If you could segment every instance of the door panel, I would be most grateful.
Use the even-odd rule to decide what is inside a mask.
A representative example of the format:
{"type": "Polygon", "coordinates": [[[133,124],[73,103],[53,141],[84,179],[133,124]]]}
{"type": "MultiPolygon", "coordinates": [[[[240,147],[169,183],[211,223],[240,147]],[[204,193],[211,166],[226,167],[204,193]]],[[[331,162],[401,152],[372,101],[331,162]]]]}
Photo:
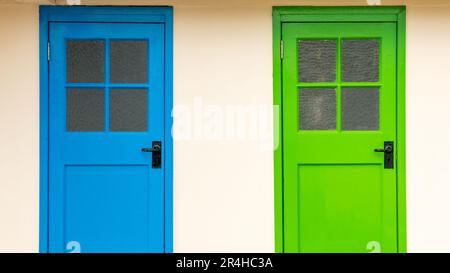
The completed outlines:
{"type": "Polygon", "coordinates": [[[164,147],[164,24],[106,23],[50,23],[50,41],[52,49],[50,64],[50,138],[49,152],[50,156],[49,213],[49,251],[54,252],[65,252],[67,245],[79,244],[82,252],[164,252],[164,159],[160,168],[152,168],[152,153],[143,153],[140,149],[151,147],[153,141],[162,141],[164,147]]]}
{"type": "Polygon", "coordinates": [[[367,245],[374,243],[379,244],[384,252],[397,252],[396,169],[384,169],[384,153],[376,153],[374,149],[383,147],[384,141],[396,141],[396,23],[285,23],[282,27],[282,38],[284,43],[283,76],[283,151],[284,195],[284,247],[286,252],[368,252],[367,245]]]}
{"type": "Polygon", "coordinates": [[[300,243],[299,248],[300,252],[360,252],[365,249],[366,244],[361,247],[360,243],[366,241],[376,241],[381,242],[383,235],[379,226],[382,221],[382,214],[380,209],[383,205],[382,194],[382,166],[373,164],[362,165],[344,164],[340,165],[336,164],[322,165],[300,165],[297,171],[299,184],[298,188],[300,204],[299,209],[300,235],[299,239],[300,243]]]}
{"type": "Polygon", "coordinates": [[[75,240],[80,243],[82,252],[109,252],[113,251],[130,252],[148,252],[148,239],[152,222],[149,218],[148,204],[150,196],[149,186],[151,182],[149,178],[149,169],[147,165],[137,166],[79,166],[74,165],[65,167],[65,182],[66,194],[64,203],[66,220],[64,224],[64,235],[69,240],[75,240]]]}

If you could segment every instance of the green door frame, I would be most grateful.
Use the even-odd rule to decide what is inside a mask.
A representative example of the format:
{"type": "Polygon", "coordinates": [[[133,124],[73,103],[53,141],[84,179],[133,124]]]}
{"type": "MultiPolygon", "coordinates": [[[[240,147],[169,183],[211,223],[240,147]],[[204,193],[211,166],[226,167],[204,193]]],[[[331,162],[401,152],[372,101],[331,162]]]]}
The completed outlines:
{"type": "Polygon", "coordinates": [[[275,252],[280,253],[284,252],[283,215],[283,157],[282,128],[283,124],[282,103],[282,27],[282,23],[319,22],[393,22],[397,24],[397,137],[396,141],[397,145],[396,161],[397,171],[397,225],[398,251],[404,254],[407,250],[406,221],[406,173],[405,118],[406,114],[405,107],[405,67],[406,19],[406,8],[402,6],[364,7],[343,7],[273,7],[273,14],[273,99],[274,107],[279,110],[274,121],[275,139],[280,141],[279,145],[275,145],[274,157],[275,209],[275,252]]]}

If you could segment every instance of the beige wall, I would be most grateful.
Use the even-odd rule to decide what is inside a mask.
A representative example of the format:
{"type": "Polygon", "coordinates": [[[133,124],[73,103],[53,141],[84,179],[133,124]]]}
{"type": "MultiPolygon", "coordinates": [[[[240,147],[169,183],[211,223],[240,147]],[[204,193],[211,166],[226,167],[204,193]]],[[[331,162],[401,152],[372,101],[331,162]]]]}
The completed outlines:
{"type": "Polygon", "coordinates": [[[39,105],[38,22],[38,7],[31,5],[22,6],[0,6],[0,119],[0,237],[0,251],[36,251],[38,246],[39,160],[39,105]]]}
{"type": "MultiPolygon", "coordinates": [[[[210,251],[243,251],[272,252],[274,248],[273,195],[273,158],[271,150],[261,149],[261,142],[271,141],[270,129],[268,134],[256,139],[200,140],[176,140],[174,156],[174,249],[179,252],[210,251]]],[[[272,105],[272,51],[271,6],[276,5],[290,5],[333,4],[364,5],[366,1],[234,0],[167,0],[143,1],[120,1],[121,4],[158,5],[174,5],[174,104],[193,108],[196,100],[222,107],[229,105],[272,105]]],[[[447,83],[450,67],[450,7],[445,0],[408,1],[407,30],[407,131],[408,243],[410,251],[450,251],[450,221],[447,213],[450,208],[450,121],[450,89],[447,83]]],[[[2,0],[0,4],[0,195],[0,251],[38,251],[38,185],[39,181],[38,132],[39,117],[38,98],[38,6],[30,4],[9,4],[2,0]]],[[[119,1],[86,1],[85,4],[107,4],[119,1]]],[[[401,4],[407,1],[382,1],[386,4],[401,4]]]]}
{"type": "Polygon", "coordinates": [[[414,251],[441,251],[450,252],[450,218],[448,214],[450,207],[450,104],[450,88],[447,83],[450,73],[450,5],[440,7],[412,8],[408,10],[407,67],[407,152],[408,234],[409,250],[414,251]]]}

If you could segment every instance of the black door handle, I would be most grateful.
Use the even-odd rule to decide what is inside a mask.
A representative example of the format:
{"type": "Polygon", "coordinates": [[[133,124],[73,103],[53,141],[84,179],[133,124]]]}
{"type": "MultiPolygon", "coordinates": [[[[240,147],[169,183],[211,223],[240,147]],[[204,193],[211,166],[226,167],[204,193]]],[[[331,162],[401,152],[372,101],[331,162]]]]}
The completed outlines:
{"type": "Polygon", "coordinates": [[[387,146],[386,148],[382,149],[374,149],[375,153],[376,152],[391,153],[393,150],[392,146],[387,146]]]}
{"type": "Polygon", "coordinates": [[[384,144],[384,148],[382,149],[374,149],[374,152],[380,152],[384,153],[384,168],[387,169],[392,169],[394,168],[394,164],[393,160],[394,156],[394,142],[392,141],[385,141],[384,144]]]}
{"type": "Polygon", "coordinates": [[[162,146],[161,141],[153,141],[152,144],[152,148],[141,148],[141,151],[144,152],[151,152],[152,154],[152,168],[161,168],[161,144],[162,146]]]}
{"type": "Polygon", "coordinates": [[[161,147],[158,145],[156,145],[151,148],[142,148],[141,151],[144,152],[159,152],[161,151],[161,147]]]}

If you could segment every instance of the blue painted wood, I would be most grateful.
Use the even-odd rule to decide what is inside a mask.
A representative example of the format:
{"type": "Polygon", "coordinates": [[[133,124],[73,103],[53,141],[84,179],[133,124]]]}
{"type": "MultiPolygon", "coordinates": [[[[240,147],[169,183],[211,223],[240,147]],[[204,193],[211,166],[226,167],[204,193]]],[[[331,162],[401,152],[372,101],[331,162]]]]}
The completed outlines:
{"type": "Polygon", "coordinates": [[[39,26],[40,34],[40,50],[39,48],[40,60],[40,164],[40,187],[39,196],[40,200],[39,213],[39,252],[48,252],[48,143],[48,119],[49,115],[48,110],[49,110],[48,103],[48,70],[47,53],[48,31],[48,21],[47,14],[44,9],[40,9],[40,22],[39,26]]]}
{"type": "MultiPolygon", "coordinates": [[[[50,226],[50,252],[63,252],[68,242],[75,241],[79,243],[83,252],[164,252],[164,166],[160,169],[151,169],[151,154],[141,152],[141,147],[151,147],[152,140],[164,140],[164,28],[163,24],[73,23],[50,23],[50,41],[53,53],[50,63],[50,226]],[[108,132],[108,127],[102,132],[68,132],[66,128],[66,47],[67,40],[79,39],[105,39],[107,45],[110,39],[149,39],[149,64],[148,115],[149,128],[147,132],[108,132]]],[[[105,118],[108,119],[109,106],[108,101],[110,87],[107,81],[103,87],[105,94],[105,118]]]]}
{"type": "MultiPolygon", "coordinates": [[[[172,8],[90,7],[41,7],[40,12],[41,121],[40,244],[40,252],[64,251],[66,242],[79,238],[83,252],[117,252],[173,252],[172,219],[172,138],[171,134],[172,86],[172,8]],[[65,133],[65,87],[75,87],[75,84],[65,84],[65,60],[56,56],[64,57],[63,42],[58,42],[56,37],[61,35],[70,38],[125,38],[160,37],[150,44],[149,95],[149,133],[108,133],[106,138],[104,133],[65,133]],[[157,170],[149,168],[151,154],[141,154],[140,147],[150,147],[153,138],[163,140],[163,169],[157,170]],[[54,22],[76,21],[81,22],[95,22],[100,13],[104,22],[155,22],[156,17],[164,18],[163,23],[155,24],[121,24],[63,24],[54,22]],[[52,46],[51,71],[60,71],[51,76],[51,90],[49,95],[47,52],[48,31],[51,27],[52,46]],[[87,219],[93,219],[89,231],[81,223],[87,219]],[[139,216],[139,212],[144,213],[144,202],[149,203],[146,214],[147,218],[139,216]],[[93,184],[71,183],[78,180],[87,181],[97,181],[93,184]],[[64,92],[52,92],[56,88],[60,88],[64,92]],[[54,162],[64,165],[53,168],[54,162]],[[123,199],[123,196],[132,196],[136,198],[123,199]],[[114,209],[105,211],[105,207],[114,207],[114,209]],[[57,153],[64,146],[64,153],[57,153]],[[83,200],[81,204],[77,201],[81,196],[83,200]],[[114,200],[121,201],[121,205],[115,203],[114,200]],[[124,235],[125,230],[133,231],[124,235]],[[108,236],[109,246],[105,241],[108,236]],[[147,191],[141,189],[147,187],[147,191]]],[[[135,84],[130,87],[147,87],[147,85],[135,84]]],[[[105,84],[106,90],[114,85],[105,84]]],[[[113,87],[126,87],[122,83],[113,87]]]]}
{"type": "MultiPolygon", "coordinates": [[[[173,101],[173,66],[172,68],[173,60],[173,11],[171,8],[166,11],[165,36],[165,86],[166,92],[165,101],[165,142],[165,162],[166,170],[173,170],[173,147],[172,130],[171,130],[173,123],[172,117],[173,101]],[[166,91],[170,90],[170,92],[166,91]]],[[[165,251],[170,253],[173,252],[173,175],[173,171],[166,171],[165,176],[165,251]]]]}
{"type": "Polygon", "coordinates": [[[46,7],[48,19],[51,21],[64,21],[68,22],[75,21],[106,22],[150,22],[154,23],[161,22],[161,23],[168,22],[171,17],[172,7],[123,7],[115,6],[117,7],[81,6],[72,6],[72,7],[56,6],[52,7],[46,7]]]}

